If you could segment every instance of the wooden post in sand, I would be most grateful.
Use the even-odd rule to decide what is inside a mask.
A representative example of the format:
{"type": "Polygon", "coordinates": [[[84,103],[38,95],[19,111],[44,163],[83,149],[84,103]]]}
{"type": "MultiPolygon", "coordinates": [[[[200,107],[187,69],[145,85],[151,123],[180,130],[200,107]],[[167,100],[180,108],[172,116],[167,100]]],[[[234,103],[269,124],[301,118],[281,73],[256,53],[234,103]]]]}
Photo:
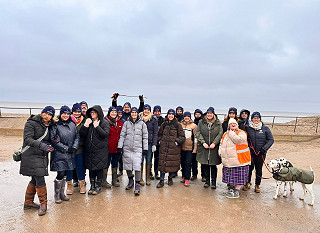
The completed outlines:
{"type": "MultiPolygon", "coordinates": [[[[316,132],[317,133],[318,133],[318,129],[319,121],[319,116],[317,119],[316,132]]],[[[1,113],[0,115],[1,117],[1,113]]]]}
{"type": "Polygon", "coordinates": [[[297,124],[298,117],[296,117],[295,125],[294,129],[294,133],[295,133],[297,124]]]}
{"type": "Polygon", "coordinates": [[[275,120],[275,116],[273,117],[272,128],[273,128],[275,120]]]}

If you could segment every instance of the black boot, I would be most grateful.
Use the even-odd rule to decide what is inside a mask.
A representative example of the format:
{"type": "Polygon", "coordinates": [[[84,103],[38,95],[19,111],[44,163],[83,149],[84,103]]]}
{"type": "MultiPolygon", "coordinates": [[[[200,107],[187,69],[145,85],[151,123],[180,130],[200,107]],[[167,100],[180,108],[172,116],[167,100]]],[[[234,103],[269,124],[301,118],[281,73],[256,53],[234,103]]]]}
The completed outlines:
{"type": "Polygon", "coordinates": [[[164,185],[164,179],[160,178],[160,180],[156,187],[158,188],[162,188],[164,185]]]}
{"type": "Polygon", "coordinates": [[[212,189],[216,189],[216,179],[212,179],[211,182],[211,187],[212,189]]]}
{"type": "Polygon", "coordinates": [[[134,184],[133,176],[132,176],[130,177],[129,178],[129,182],[127,186],[126,185],[126,190],[131,190],[129,189],[133,188],[134,184]]]}
{"type": "Polygon", "coordinates": [[[95,189],[95,179],[90,179],[90,185],[91,183],[90,190],[89,188],[88,194],[92,194],[95,189]]]}
{"type": "Polygon", "coordinates": [[[173,177],[168,176],[168,185],[171,186],[173,185],[173,177]]]}
{"type": "Polygon", "coordinates": [[[102,180],[97,180],[95,187],[95,188],[92,193],[92,195],[96,195],[100,193],[101,189],[102,180]]]}
{"type": "Polygon", "coordinates": [[[160,180],[159,173],[158,171],[155,171],[155,178],[156,180],[160,180]]]}

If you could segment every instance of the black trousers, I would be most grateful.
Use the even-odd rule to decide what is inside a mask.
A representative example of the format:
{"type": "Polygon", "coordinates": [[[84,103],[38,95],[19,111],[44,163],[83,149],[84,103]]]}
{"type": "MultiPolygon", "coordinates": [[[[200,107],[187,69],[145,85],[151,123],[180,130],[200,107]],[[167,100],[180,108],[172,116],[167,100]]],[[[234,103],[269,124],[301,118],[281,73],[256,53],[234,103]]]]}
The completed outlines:
{"type": "Polygon", "coordinates": [[[63,180],[63,179],[66,175],[67,171],[58,171],[57,174],[56,179],[59,180],[63,180]]]}
{"type": "Polygon", "coordinates": [[[181,158],[182,174],[182,178],[183,176],[186,180],[190,180],[191,173],[192,161],[192,151],[181,151],[181,158]]]}
{"type": "Polygon", "coordinates": [[[210,185],[210,171],[211,173],[211,179],[212,185],[216,185],[217,171],[217,167],[216,165],[212,165],[202,164],[204,174],[205,180],[206,178],[206,183],[210,185]]]}
{"type": "Polygon", "coordinates": [[[103,179],[103,169],[99,170],[89,170],[89,175],[90,179],[104,180],[103,179]]]}
{"type": "Polygon", "coordinates": [[[46,185],[44,176],[33,176],[32,175],[31,180],[29,183],[37,187],[41,187],[45,185],[46,185]]]}
{"type": "Polygon", "coordinates": [[[195,178],[198,174],[198,163],[196,159],[196,153],[192,153],[192,176],[195,176],[195,178]]]}
{"type": "Polygon", "coordinates": [[[260,155],[262,154],[255,155],[253,151],[251,151],[251,164],[249,167],[248,183],[251,183],[252,172],[254,168],[255,169],[256,179],[255,178],[255,183],[256,185],[260,185],[261,183],[262,173],[263,161],[265,160],[266,156],[266,154],[260,155]]]}
{"type": "Polygon", "coordinates": [[[123,156],[122,153],[119,157],[119,172],[123,172],[123,159],[122,158],[123,156]]]}
{"type": "Polygon", "coordinates": [[[159,151],[160,145],[158,145],[156,146],[156,150],[153,154],[154,158],[154,171],[155,173],[158,172],[159,157],[159,151]]]}

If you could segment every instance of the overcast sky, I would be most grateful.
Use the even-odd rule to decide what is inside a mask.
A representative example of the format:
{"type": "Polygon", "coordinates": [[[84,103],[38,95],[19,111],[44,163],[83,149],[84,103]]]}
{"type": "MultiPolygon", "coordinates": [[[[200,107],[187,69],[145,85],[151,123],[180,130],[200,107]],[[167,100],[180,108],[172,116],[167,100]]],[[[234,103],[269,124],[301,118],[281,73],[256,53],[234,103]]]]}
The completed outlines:
{"type": "MultiPolygon", "coordinates": [[[[162,0],[38,0],[0,0],[0,100],[7,101],[70,103],[86,100],[91,104],[111,104],[110,96],[115,92],[130,95],[144,94],[151,105],[159,104],[166,107],[175,107],[180,105],[190,108],[205,108],[212,106],[218,109],[226,109],[232,106],[254,110],[313,112],[320,112],[320,22],[319,18],[320,0],[276,0],[260,1],[222,0],[218,1],[162,0]]],[[[129,101],[138,106],[138,99],[120,97],[119,104],[129,101]]]]}

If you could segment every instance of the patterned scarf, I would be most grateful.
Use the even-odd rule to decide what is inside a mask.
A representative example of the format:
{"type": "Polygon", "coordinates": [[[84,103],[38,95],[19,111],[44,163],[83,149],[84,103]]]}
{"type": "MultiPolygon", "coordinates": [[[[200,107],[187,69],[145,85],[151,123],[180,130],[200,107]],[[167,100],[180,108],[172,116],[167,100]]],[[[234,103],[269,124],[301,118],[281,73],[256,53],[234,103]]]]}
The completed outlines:
{"type": "Polygon", "coordinates": [[[251,121],[249,124],[250,127],[256,130],[260,130],[261,129],[263,124],[262,123],[262,122],[257,123],[259,124],[255,124],[251,121]]]}
{"type": "Polygon", "coordinates": [[[108,115],[106,118],[108,121],[114,125],[118,124],[117,123],[118,118],[116,117],[117,118],[112,118],[112,117],[108,115]]]}

